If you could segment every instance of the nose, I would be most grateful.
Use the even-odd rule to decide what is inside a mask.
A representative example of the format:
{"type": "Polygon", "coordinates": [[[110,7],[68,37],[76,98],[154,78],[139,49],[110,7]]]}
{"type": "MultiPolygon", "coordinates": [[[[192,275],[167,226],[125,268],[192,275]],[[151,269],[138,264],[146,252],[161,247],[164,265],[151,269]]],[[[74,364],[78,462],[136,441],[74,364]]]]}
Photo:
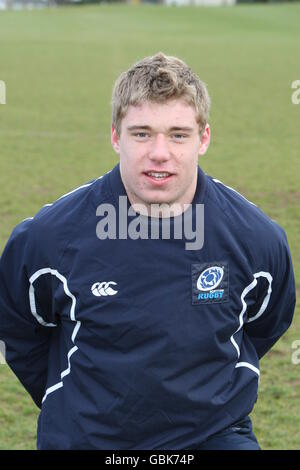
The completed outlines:
{"type": "Polygon", "coordinates": [[[170,157],[170,153],[168,144],[167,139],[164,134],[160,133],[155,136],[154,137],[149,153],[149,158],[154,161],[158,162],[162,162],[168,160],[170,157]]]}

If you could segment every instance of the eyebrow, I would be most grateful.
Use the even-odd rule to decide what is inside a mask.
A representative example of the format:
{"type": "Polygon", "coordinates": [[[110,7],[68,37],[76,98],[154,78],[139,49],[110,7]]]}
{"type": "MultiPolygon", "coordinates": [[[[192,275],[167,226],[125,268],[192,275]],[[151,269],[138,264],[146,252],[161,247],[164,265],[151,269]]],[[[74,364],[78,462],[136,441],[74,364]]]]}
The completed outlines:
{"type": "MultiPolygon", "coordinates": [[[[150,127],[152,126],[144,125],[131,125],[133,126],[128,126],[127,129],[128,131],[143,130],[152,130],[154,129],[150,127]]],[[[170,128],[169,127],[169,131],[179,131],[192,132],[193,130],[193,128],[186,126],[174,126],[170,128]]]]}

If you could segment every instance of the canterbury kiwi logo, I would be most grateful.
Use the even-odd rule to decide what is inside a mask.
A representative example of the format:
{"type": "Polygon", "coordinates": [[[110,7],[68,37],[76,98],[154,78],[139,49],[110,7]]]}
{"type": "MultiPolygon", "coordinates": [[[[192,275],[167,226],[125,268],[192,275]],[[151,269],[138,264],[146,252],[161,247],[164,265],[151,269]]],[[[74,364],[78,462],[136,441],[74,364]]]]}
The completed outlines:
{"type": "Polygon", "coordinates": [[[112,285],[116,287],[117,283],[113,281],[112,281],[107,282],[105,281],[100,283],[101,282],[94,283],[92,287],[91,288],[92,293],[96,296],[111,296],[115,295],[119,292],[118,291],[113,289],[114,288],[110,287],[112,285]]]}

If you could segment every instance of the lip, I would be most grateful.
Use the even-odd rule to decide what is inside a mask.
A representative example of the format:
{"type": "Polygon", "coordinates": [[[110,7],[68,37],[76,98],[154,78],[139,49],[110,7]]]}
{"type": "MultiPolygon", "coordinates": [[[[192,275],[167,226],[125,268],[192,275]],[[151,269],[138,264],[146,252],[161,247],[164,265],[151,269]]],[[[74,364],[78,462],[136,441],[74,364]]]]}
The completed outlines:
{"type": "Polygon", "coordinates": [[[154,185],[159,186],[160,186],[171,180],[171,178],[175,175],[171,173],[168,176],[163,178],[157,179],[149,175],[148,173],[153,172],[153,173],[157,172],[157,173],[162,172],[164,171],[158,171],[152,170],[154,171],[149,170],[151,171],[144,172],[143,174],[147,179],[150,182],[154,185]]]}

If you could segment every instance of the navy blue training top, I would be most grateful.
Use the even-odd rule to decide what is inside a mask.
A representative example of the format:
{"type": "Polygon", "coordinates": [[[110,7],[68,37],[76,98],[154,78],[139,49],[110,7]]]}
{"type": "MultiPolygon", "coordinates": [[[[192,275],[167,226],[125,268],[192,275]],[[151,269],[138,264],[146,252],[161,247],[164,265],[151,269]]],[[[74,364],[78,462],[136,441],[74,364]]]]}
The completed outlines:
{"type": "Polygon", "coordinates": [[[212,435],[237,422],[251,412],[256,401],[259,379],[259,360],[273,345],[291,324],[295,303],[295,283],[287,239],[284,230],[257,207],[231,188],[208,176],[198,167],[197,187],[191,209],[185,213],[204,243],[197,249],[187,249],[188,236],[176,237],[172,231],[179,218],[170,217],[170,237],[163,236],[160,219],[156,238],[137,235],[142,225],[148,230],[153,219],[130,214],[124,227],[124,216],[129,204],[120,203],[119,197],[126,195],[118,165],[104,176],[80,187],[41,209],[34,217],[23,221],[12,232],[0,260],[0,340],[5,342],[7,363],[41,409],[38,422],[37,449],[192,449],[212,435]],[[203,217],[197,220],[197,207],[203,207],[203,217]],[[103,237],[103,230],[110,228],[110,238],[103,237]],[[131,238],[123,230],[130,227],[131,238]]]}

